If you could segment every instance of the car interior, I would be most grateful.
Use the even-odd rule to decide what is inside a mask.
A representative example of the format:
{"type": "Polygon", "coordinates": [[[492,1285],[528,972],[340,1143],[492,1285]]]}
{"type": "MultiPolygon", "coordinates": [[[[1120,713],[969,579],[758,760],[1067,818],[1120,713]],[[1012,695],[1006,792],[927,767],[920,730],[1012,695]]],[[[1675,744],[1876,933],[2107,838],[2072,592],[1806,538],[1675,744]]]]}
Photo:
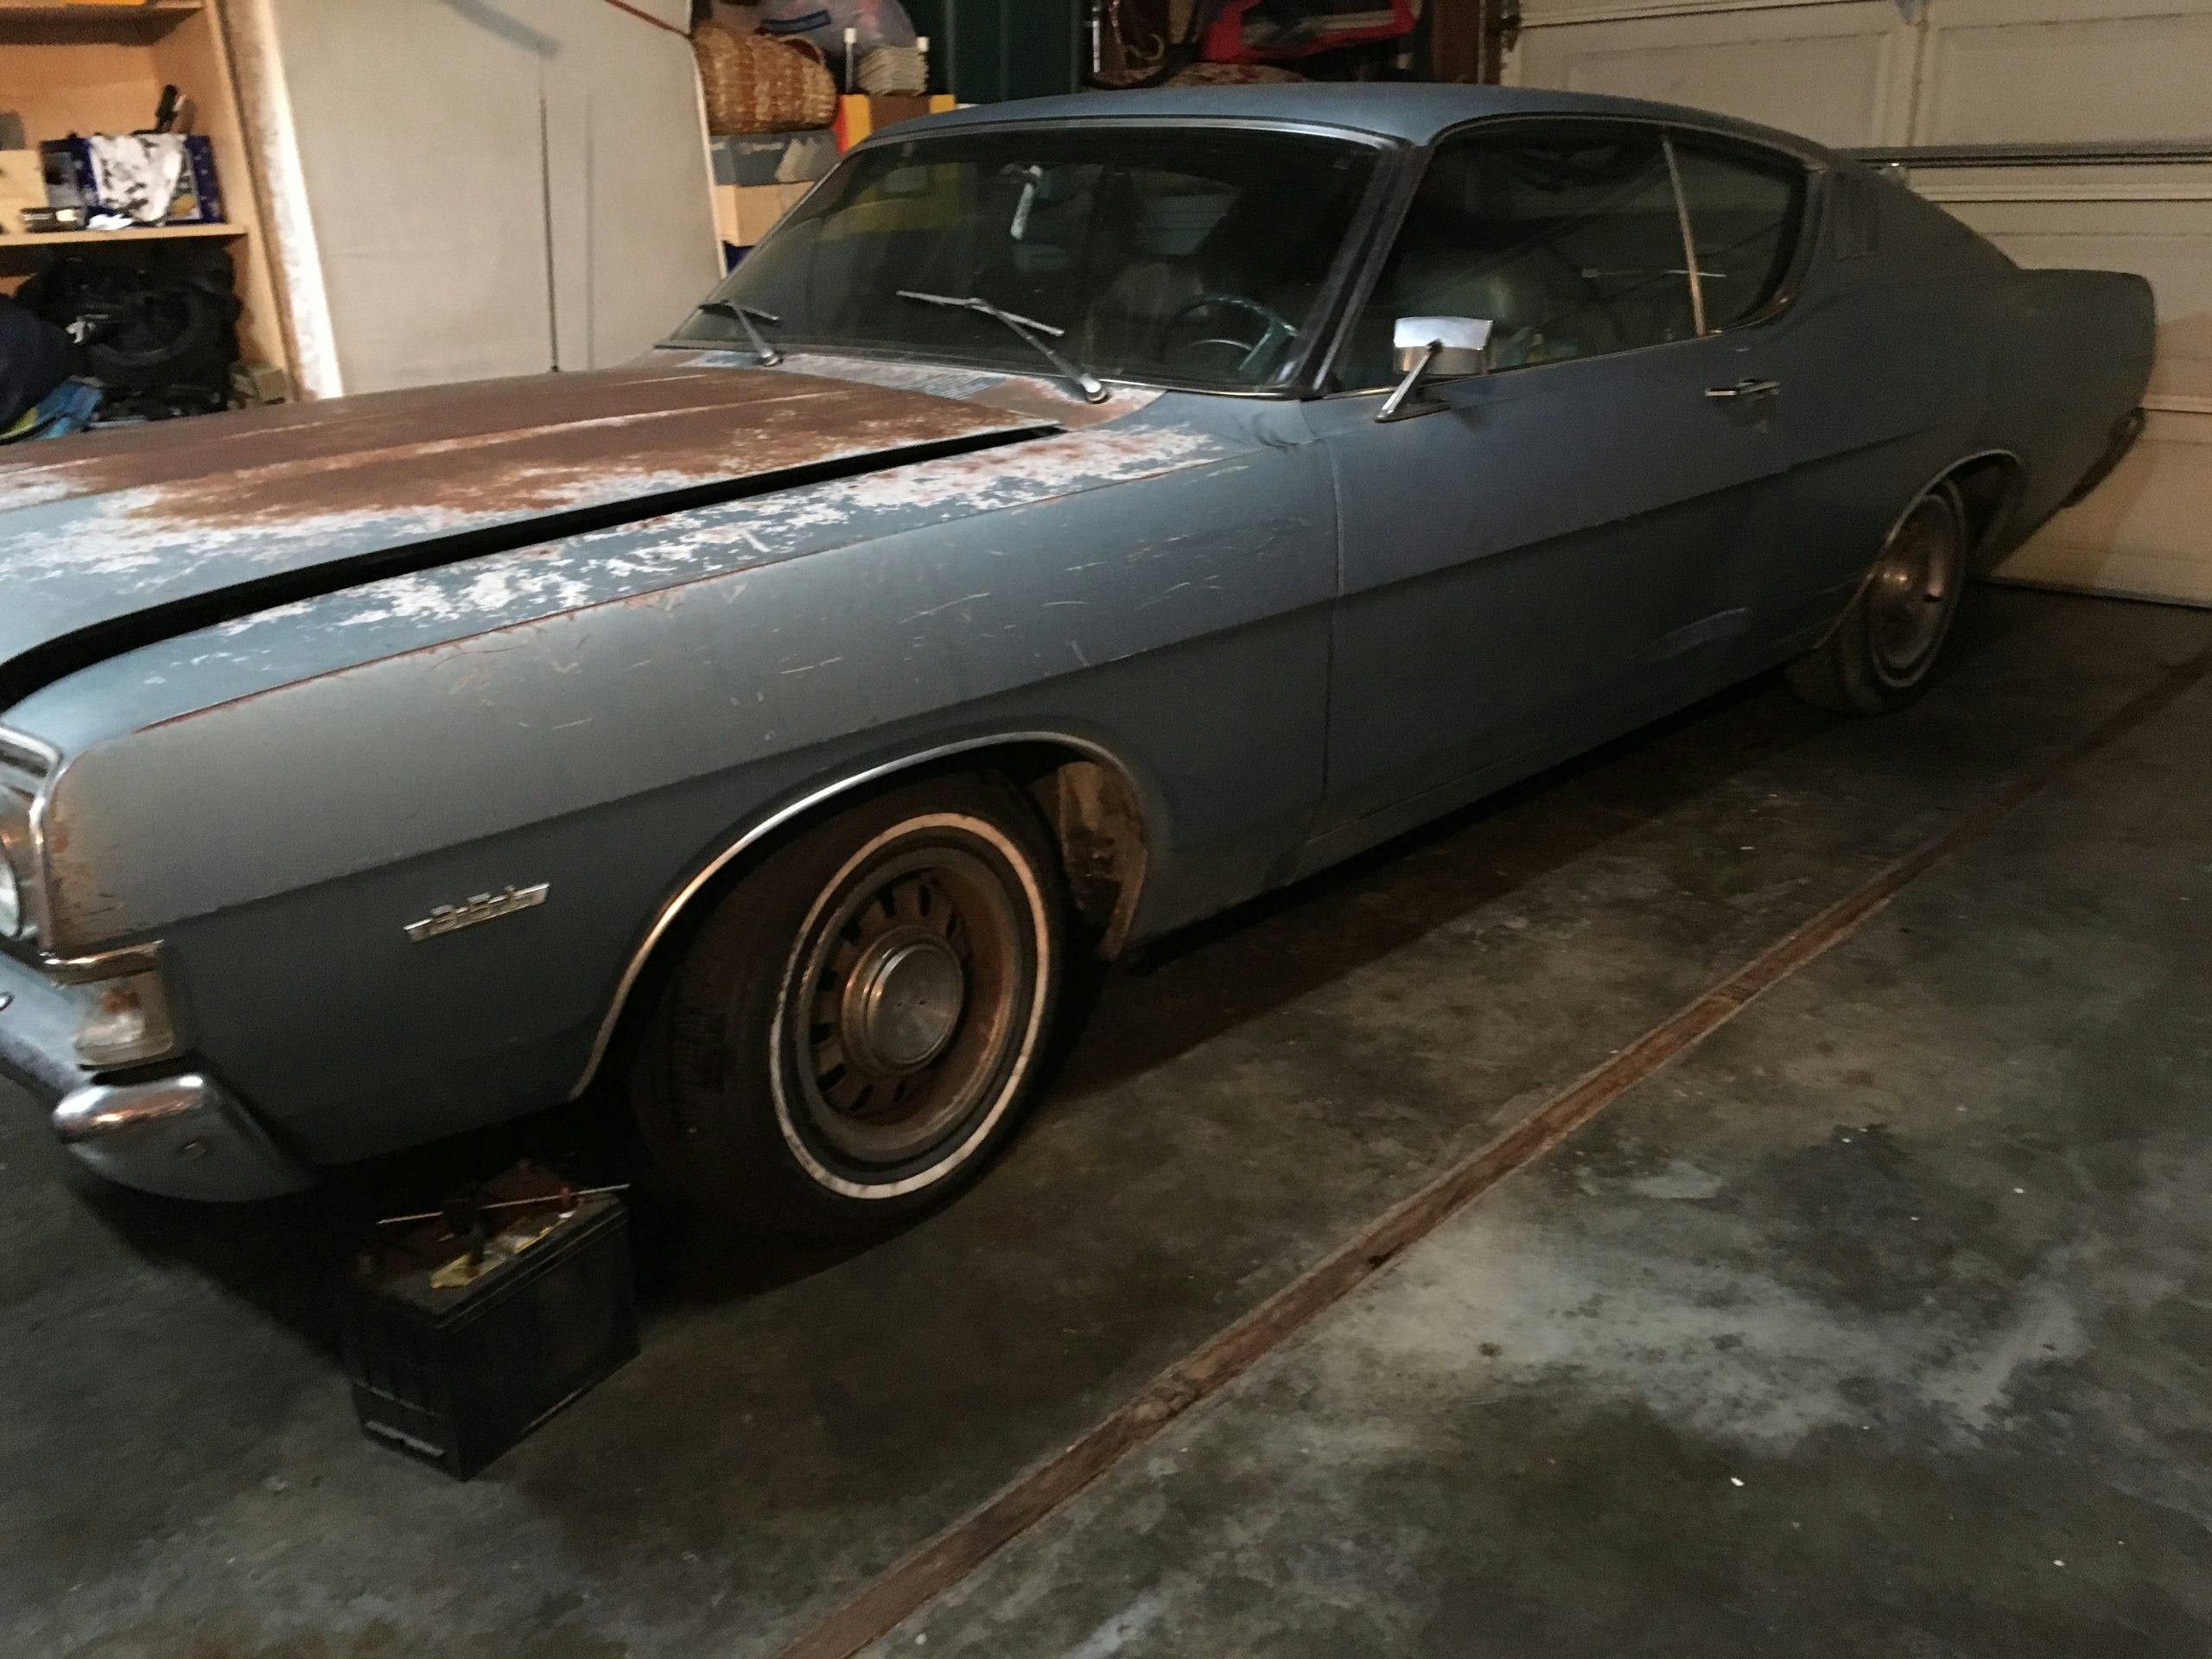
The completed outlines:
{"type": "Polygon", "coordinates": [[[1169,140],[1129,135],[1109,158],[1082,157],[1045,135],[1017,149],[1002,137],[973,156],[939,144],[928,162],[892,157],[855,179],[837,200],[810,204],[740,271],[745,300],[789,317],[791,336],[861,340],[1024,363],[1029,353],[1000,326],[969,312],[885,303],[900,289],[977,298],[1062,331],[1058,346],[1093,373],[1148,376],[1242,387],[1267,385],[1289,368],[1372,175],[1376,153],[1370,148],[1282,134],[1260,133],[1198,156],[1169,140]]]}
{"type": "Polygon", "coordinates": [[[1398,378],[1391,343],[1395,319],[1406,315],[1465,315],[1491,321],[1491,364],[1496,371],[1613,352],[1688,336],[1695,330],[1677,213],[1662,141],[1656,131],[1615,129],[1471,136],[1440,148],[1423,177],[1388,264],[1356,327],[1339,374],[1355,390],[1386,384],[1398,378]]]}
{"type": "MultiPolygon", "coordinates": [[[[779,319],[787,340],[848,341],[1027,365],[1036,355],[1000,322],[970,311],[898,303],[899,289],[978,299],[1046,326],[1059,347],[1090,372],[1247,388],[1274,383],[1294,363],[1376,165],[1373,150],[1289,134],[1256,133],[1198,155],[1163,136],[1128,134],[1108,156],[1077,153],[1052,134],[887,152],[796,216],[733,277],[732,290],[779,319]]],[[[1605,354],[1692,337],[1697,327],[1666,140],[1656,128],[1572,121],[1470,134],[1445,143],[1432,158],[1336,371],[1340,388],[1367,391],[1398,379],[1392,331],[1401,315],[1457,315],[1490,320],[1493,372],[1605,354]]],[[[1790,159],[1684,135],[1675,148],[1696,240],[1708,327],[1727,327],[1763,306],[1782,281],[1804,207],[1805,171],[1790,159]]]]}

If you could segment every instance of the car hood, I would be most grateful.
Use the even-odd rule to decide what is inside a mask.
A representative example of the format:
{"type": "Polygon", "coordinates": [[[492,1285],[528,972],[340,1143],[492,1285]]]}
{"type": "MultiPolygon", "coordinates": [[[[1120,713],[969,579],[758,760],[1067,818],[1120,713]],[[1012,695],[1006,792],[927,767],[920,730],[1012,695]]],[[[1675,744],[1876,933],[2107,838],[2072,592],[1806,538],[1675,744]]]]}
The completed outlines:
{"type": "Polygon", "coordinates": [[[47,682],[121,650],[293,601],[630,519],[1020,440],[1052,429],[1037,416],[930,391],[679,362],[361,396],[28,444],[0,454],[0,709],[47,682]]]}

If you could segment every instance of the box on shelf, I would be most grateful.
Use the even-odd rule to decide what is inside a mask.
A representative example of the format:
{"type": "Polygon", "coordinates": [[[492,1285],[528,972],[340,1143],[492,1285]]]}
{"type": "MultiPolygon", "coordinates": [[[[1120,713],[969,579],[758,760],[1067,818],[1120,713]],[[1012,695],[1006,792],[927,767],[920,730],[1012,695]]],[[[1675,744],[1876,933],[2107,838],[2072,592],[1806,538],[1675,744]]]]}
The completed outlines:
{"type": "MultiPolygon", "coordinates": [[[[40,146],[47,200],[53,206],[82,205],[95,211],[121,212],[121,206],[104,200],[89,139],[79,137],[43,141],[40,146]]],[[[185,167],[161,223],[170,225],[221,223],[225,217],[210,139],[205,135],[181,135],[185,167]]]]}
{"type": "Polygon", "coordinates": [[[716,228],[722,242],[741,249],[756,245],[773,226],[814,188],[810,182],[757,186],[717,185],[713,191],[716,228]]]}
{"type": "Polygon", "coordinates": [[[848,149],[875,132],[900,122],[955,109],[955,100],[948,94],[915,96],[849,94],[840,99],[836,129],[840,146],[848,149]]]}
{"type": "Polygon", "coordinates": [[[743,187],[809,183],[826,176],[841,156],[834,133],[827,129],[814,131],[752,136],[734,135],[715,137],[711,142],[715,185],[743,187]]]}
{"type": "Polygon", "coordinates": [[[42,209],[48,205],[40,155],[35,149],[0,149],[0,235],[20,235],[27,232],[22,216],[25,209],[42,209]]]}

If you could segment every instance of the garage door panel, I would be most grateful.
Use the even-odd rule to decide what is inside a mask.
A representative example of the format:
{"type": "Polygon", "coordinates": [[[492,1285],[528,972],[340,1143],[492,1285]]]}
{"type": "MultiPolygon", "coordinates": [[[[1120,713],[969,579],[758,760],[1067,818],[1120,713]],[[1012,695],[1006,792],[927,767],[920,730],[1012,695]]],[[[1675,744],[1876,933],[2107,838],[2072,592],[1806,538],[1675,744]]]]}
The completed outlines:
{"type": "Polygon", "coordinates": [[[1999,568],[2003,578],[2076,589],[2212,605],[2212,558],[2207,558],[2207,502],[2212,502],[2212,402],[2202,410],[2152,409],[2142,439],[2109,479],[2082,504],[2061,513],[1999,568]]]}
{"type": "Polygon", "coordinates": [[[2121,137],[2139,140],[2201,138],[2212,121],[2212,0],[1941,0],[1929,9],[1920,111],[1910,142],[1924,144],[2012,143],[2079,143],[2121,137]]]}
{"type": "Polygon", "coordinates": [[[1516,67],[1519,84],[1656,99],[1723,111],[1842,145],[1904,142],[1917,33],[1904,25],[1890,0],[1845,0],[1841,2],[1623,17],[1616,7],[1593,16],[1589,7],[1556,12],[1549,23],[1535,8],[1528,10],[1516,67]]]}
{"type": "Polygon", "coordinates": [[[1979,200],[1947,198],[1940,185],[1924,190],[2024,266],[2119,270],[2137,272],[2152,283],[2159,320],[2158,352],[2150,397],[2212,398],[2212,192],[2199,200],[1979,200]]]}
{"type": "Polygon", "coordinates": [[[2212,521],[2212,166],[2126,168],[2091,167],[1944,171],[1940,176],[1914,175],[1914,183],[2025,265],[2133,270],[2151,281],[2159,312],[2158,353],[2147,399],[2148,423],[2134,452],[2086,502],[2059,515],[1999,569],[2004,577],[2069,588],[2212,604],[2212,555],[2206,528],[2212,521]]]}

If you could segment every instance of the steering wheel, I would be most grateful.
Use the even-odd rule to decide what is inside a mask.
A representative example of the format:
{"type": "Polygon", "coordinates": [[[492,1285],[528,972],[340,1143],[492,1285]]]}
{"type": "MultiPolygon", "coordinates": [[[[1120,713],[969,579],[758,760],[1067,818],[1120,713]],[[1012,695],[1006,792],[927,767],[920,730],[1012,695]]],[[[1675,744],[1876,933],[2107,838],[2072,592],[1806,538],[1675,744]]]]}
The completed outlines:
{"type": "Polygon", "coordinates": [[[1265,325],[1257,340],[1247,340],[1224,335],[1211,336],[1192,342],[1194,348],[1221,346],[1239,352],[1238,372],[1248,375],[1271,353],[1298,336],[1297,327],[1270,307],[1245,296],[1226,292],[1208,292],[1185,304],[1164,321],[1159,333],[1161,347],[1186,318],[1211,308],[1242,312],[1265,325]]]}

